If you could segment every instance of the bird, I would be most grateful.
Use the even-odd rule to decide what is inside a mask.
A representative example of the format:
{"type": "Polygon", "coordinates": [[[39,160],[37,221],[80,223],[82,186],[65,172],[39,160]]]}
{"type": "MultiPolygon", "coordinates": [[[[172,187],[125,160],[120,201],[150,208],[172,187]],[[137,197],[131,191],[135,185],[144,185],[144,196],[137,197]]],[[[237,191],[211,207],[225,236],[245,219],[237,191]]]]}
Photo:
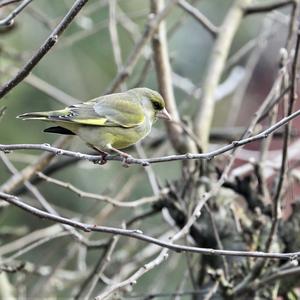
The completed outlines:
{"type": "Polygon", "coordinates": [[[125,160],[129,158],[129,154],[120,150],[135,144],[149,134],[153,123],[159,118],[170,120],[172,119],[166,108],[165,102],[162,96],[158,92],[145,87],[131,89],[125,92],[109,94],[95,98],[86,102],[71,105],[60,110],[37,112],[31,112],[22,114],[16,117],[25,120],[38,120],[47,121],[55,124],[55,126],[47,128],[43,131],[45,132],[69,135],[76,135],[91,147],[101,154],[104,163],[106,162],[105,157],[112,151],[118,154],[125,160]]]}

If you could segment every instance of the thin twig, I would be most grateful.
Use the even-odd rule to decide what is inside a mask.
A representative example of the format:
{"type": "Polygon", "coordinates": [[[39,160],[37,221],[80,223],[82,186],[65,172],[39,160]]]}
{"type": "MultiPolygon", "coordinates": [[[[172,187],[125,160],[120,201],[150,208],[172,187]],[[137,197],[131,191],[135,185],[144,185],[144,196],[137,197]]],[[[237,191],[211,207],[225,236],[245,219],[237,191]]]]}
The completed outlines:
{"type": "MultiPolygon", "coordinates": [[[[13,191],[24,183],[24,181],[29,180],[34,176],[36,172],[41,171],[48,166],[51,161],[51,160],[55,158],[55,153],[51,152],[47,153],[43,153],[37,160],[37,161],[26,167],[17,174],[13,176],[9,179],[2,185],[0,187],[0,191],[4,192],[9,193],[13,191]]],[[[59,138],[55,143],[56,147],[64,147],[68,141],[70,137],[62,137],[64,138],[59,138]]]]}
{"type": "Polygon", "coordinates": [[[88,284],[90,284],[90,287],[85,296],[85,297],[82,299],[87,300],[91,298],[91,295],[95,288],[98,282],[101,275],[105,270],[111,259],[112,252],[113,252],[116,246],[119,239],[118,235],[113,237],[112,237],[105,250],[99,259],[97,263],[91,273],[86,279],[82,286],[81,292],[78,293],[74,299],[81,299],[82,292],[84,291],[84,287],[88,284]]]}
{"type": "Polygon", "coordinates": [[[161,21],[168,15],[172,8],[178,0],[170,0],[163,10],[155,17],[150,19],[146,26],[143,34],[140,39],[136,43],[127,60],[122,71],[118,73],[112,82],[110,86],[106,91],[105,94],[114,92],[117,88],[131,73],[134,67],[138,61],[146,44],[152,37],[155,33],[161,21]]]}
{"type": "Polygon", "coordinates": [[[60,232],[55,234],[46,236],[25,247],[24,246],[15,253],[9,257],[1,259],[1,263],[7,263],[11,261],[40,246],[53,240],[54,239],[70,235],[70,232],[60,232]]]}
{"type": "MultiPolygon", "coordinates": [[[[25,186],[37,200],[46,211],[54,215],[59,215],[57,212],[49,203],[43,196],[35,186],[31,184],[28,180],[25,180],[24,183],[25,186]]],[[[62,227],[66,230],[77,240],[86,246],[90,245],[89,241],[82,235],[71,227],[66,225],[62,224],[62,227]]],[[[17,170],[8,159],[6,155],[4,153],[0,153],[0,157],[6,166],[13,175],[17,175],[19,174],[17,170]]],[[[100,248],[102,245],[102,243],[100,243],[100,248]]]]}
{"type": "MultiPolygon", "coordinates": [[[[109,8],[109,29],[112,46],[112,51],[114,56],[114,60],[117,67],[117,71],[119,74],[123,68],[121,52],[120,44],[118,34],[117,26],[116,7],[116,0],[112,0],[108,2],[109,8]]],[[[123,83],[119,86],[121,86],[121,90],[124,91],[126,89],[126,85],[123,83]]]]}
{"type": "MultiPolygon", "coordinates": [[[[14,18],[24,10],[26,6],[30,4],[33,0],[24,0],[21,4],[14,9],[8,16],[1,20],[0,21],[0,27],[3,26],[9,26],[13,24],[14,18]]],[[[1,4],[0,2],[0,6],[1,8],[1,4]]]]}
{"type": "Polygon", "coordinates": [[[43,92],[61,103],[68,106],[82,101],[68,94],[37,76],[31,73],[24,79],[24,83],[25,82],[37,89],[43,92]]]}
{"type": "Polygon", "coordinates": [[[191,252],[209,255],[221,255],[232,256],[253,257],[257,257],[279,259],[292,260],[296,259],[300,256],[300,252],[286,253],[266,253],[258,251],[244,251],[222,250],[195,247],[176,244],[159,240],[155,238],[145,235],[139,230],[130,230],[112,227],[100,226],[76,221],[48,213],[26,204],[17,197],[15,196],[0,192],[0,198],[42,219],[47,219],[56,222],[69,225],[75,228],[88,232],[98,232],[107,233],[125,236],[160,246],[178,252],[191,252]]]}
{"type": "Polygon", "coordinates": [[[24,79],[47,53],[48,53],[56,43],[59,37],[65,30],[70,24],[79,12],[88,1],[89,0],[76,0],[76,1],[68,12],[62,20],[46,40],[40,47],[36,52],[30,59],[19,71],[14,77],[3,85],[0,89],[0,100],[4,96],[24,79]]]}
{"type": "MultiPolygon", "coordinates": [[[[208,214],[212,227],[215,239],[219,249],[224,249],[222,241],[217,227],[213,213],[210,208],[207,204],[205,204],[205,208],[208,214]]],[[[227,279],[229,275],[229,265],[227,260],[226,257],[223,257],[224,273],[227,279]]]]}
{"type": "Polygon", "coordinates": [[[1,246],[0,249],[0,255],[3,256],[9,253],[14,252],[21,248],[26,246],[39,240],[45,236],[47,236],[61,233],[63,229],[62,229],[60,225],[56,224],[42,229],[36,230],[23,237],[1,246]]]}
{"type": "Polygon", "coordinates": [[[185,0],[179,0],[178,3],[179,6],[183,9],[189,14],[193,17],[214,37],[216,37],[219,32],[219,29],[205,16],[196,8],[188,2],[185,0]]]}
{"type": "Polygon", "coordinates": [[[295,0],[279,0],[275,1],[270,1],[270,3],[266,3],[251,5],[245,8],[245,15],[247,15],[259,13],[264,13],[277,9],[290,5],[294,5],[293,6],[298,2],[295,0]]]}
{"type": "Polygon", "coordinates": [[[2,0],[0,3],[0,8],[5,6],[8,5],[22,1],[20,0],[2,0]]]}
{"type": "Polygon", "coordinates": [[[277,280],[284,279],[282,278],[287,279],[287,277],[291,276],[294,278],[296,277],[294,276],[299,276],[300,272],[300,267],[295,267],[284,270],[279,270],[281,271],[276,270],[270,275],[262,279],[256,283],[254,283],[253,288],[258,289],[277,280]]]}
{"type": "Polygon", "coordinates": [[[238,117],[240,113],[240,108],[243,101],[245,97],[246,92],[250,82],[253,77],[253,74],[258,63],[263,53],[263,52],[267,45],[267,41],[271,33],[274,26],[274,21],[267,18],[263,23],[261,32],[256,40],[254,49],[248,59],[245,68],[245,74],[242,81],[232,99],[231,104],[231,108],[229,111],[226,122],[227,126],[235,125],[238,117]]]}
{"type": "Polygon", "coordinates": [[[106,202],[118,207],[131,208],[146,204],[158,202],[160,198],[160,195],[149,197],[144,197],[140,199],[132,201],[125,202],[116,200],[115,199],[108,196],[104,196],[102,195],[89,192],[85,192],[71,184],[71,183],[52,178],[38,171],[37,175],[41,178],[48,182],[67,189],[73,192],[79,196],[83,198],[88,198],[106,202]]]}
{"type": "MultiPolygon", "coordinates": [[[[148,180],[152,189],[152,191],[154,195],[154,198],[156,195],[156,197],[160,194],[160,190],[157,178],[155,173],[151,165],[149,167],[145,168],[144,168],[146,172],[148,180]]],[[[142,143],[139,143],[135,145],[135,148],[140,158],[144,159],[146,156],[146,154],[142,145],[140,144],[142,143]]]]}

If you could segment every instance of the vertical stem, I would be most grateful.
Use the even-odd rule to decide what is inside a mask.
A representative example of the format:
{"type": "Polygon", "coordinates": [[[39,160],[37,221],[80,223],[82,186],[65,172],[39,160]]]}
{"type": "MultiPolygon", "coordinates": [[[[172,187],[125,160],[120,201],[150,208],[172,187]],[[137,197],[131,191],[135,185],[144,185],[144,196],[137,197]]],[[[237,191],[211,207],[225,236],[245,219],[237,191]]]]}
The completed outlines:
{"type": "MultiPolygon", "coordinates": [[[[179,123],[180,119],[176,103],[173,89],[172,78],[172,73],[168,51],[168,47],[166,29],[165,21],[164,20],[158,25],[157,31],[152,40],[152,47],[154,54],[155,67],[156,71],[159,90],[163,97],[165,101],[167,109],[171,116],[174,121],[179,123]]],[[[182,128],[176,124],[171,122],[167,122],[166,125],[168,132],[169,137],[172,144],[175,150],[180,153],[183,153],[187,151],[187,144],[182,134],[183,132],[182,128]]],[[[151,12],[156,15],[160,13],[165,5],[164,0],[151,0],[151,12]]]]}
{"type": "Polygon", "coordinates": [[[234,36],[239,27],[244,15],[244,7],[250,5],[253,0],[235,0],[228,13],[221,27],[215,43],[212,52],[208,66],[207,72],[203,86],[203,93],[194,122],[194,126],[196,134],[204,151],[206,151],[208,147],[210,129],[212,124],[215,106],[214,97],[215,91],[220,81],[225,65],[234,36]]]}
{"type": "MultiPolygon", "coordinates": [[[[108,2],[109,8],[109,29],[112,46],[112,49],[117,70],[118,73],[122,71],[123,67],[121,52],[120,44],[118,34],[117,26],[116,7],[116,0],[111,0],[108,2]]],[[[123,81],[120,85],[122,91],[126,90],[126,85],[123,81]]]]}

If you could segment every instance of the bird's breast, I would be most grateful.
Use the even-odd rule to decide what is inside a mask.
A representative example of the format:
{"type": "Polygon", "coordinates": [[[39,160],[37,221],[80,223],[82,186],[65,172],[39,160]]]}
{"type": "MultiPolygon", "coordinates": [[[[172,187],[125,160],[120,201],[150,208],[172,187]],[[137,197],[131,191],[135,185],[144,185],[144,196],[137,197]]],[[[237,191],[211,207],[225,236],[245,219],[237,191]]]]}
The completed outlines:
{"type": "Polygon", "coordinates": [[[115,148],[122,149],[130,146],[136,143],[147,135],[148,135],[151,129],[151,122],[144,122],[140,125],[135,127],[130,128],[118,127],[90,126],[84,126],[80,127],[77,133],[80,138],[86,142],[100,149],[100,150],[107,151],[107,145],[109,144],[115,148]]]}

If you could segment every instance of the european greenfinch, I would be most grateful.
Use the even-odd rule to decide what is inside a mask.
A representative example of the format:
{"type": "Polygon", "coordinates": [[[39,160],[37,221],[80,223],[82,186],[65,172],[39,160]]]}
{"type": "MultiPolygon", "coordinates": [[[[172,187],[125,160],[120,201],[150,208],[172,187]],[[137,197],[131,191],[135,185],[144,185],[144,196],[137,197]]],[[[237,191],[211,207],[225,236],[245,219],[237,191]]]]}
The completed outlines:
{"type": "Polygon", "coordinates": [[[115,151],[124,158],[128,158],[128,154],[120,150],[136,143],[150,133],[152,125],[157,118],[171,119],[165,107],[165,103],[161,95],[156,91],[146,88],[135,88],[122,93],[111,94],[102,96],[83,103],[72,105],[60,110],[41,112],[34,112],[22,114],[17,118],[26,119],[35,119],[53,122],[57,126],[48,128],[43,131],[47,132],[71,135],[76,135],[104,156],[106,156],[108,151],[115,151]]]}

